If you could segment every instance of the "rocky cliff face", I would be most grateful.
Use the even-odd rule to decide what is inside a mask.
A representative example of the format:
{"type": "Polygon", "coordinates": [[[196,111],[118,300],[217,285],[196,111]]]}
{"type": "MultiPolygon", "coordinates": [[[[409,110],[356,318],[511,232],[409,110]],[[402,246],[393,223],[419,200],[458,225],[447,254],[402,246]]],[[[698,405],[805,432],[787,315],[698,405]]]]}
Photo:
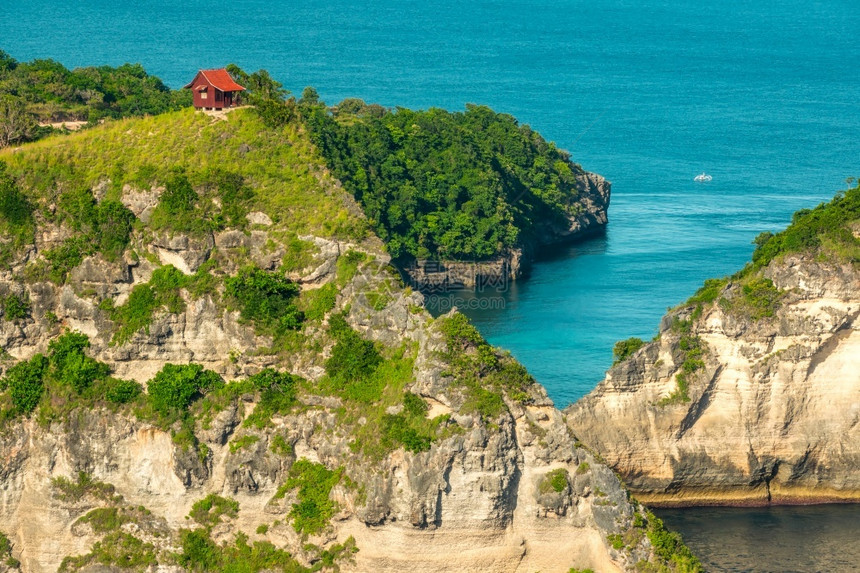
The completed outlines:
{"type": "Polygon", "coordinates": [[[410,284],[426,292],[436,292],[451,288],[499,287],[523,276],[528,270],[532,261],[540,248],[550,245],[573,241],[601,231],[608,222],[608,210],[610,199],[611,183],[598,174],[583,171],[577,175],[577,185],[580,191],[577,205],[563,226],[548,224],[538,228],[534,235],[526,238],[519,247],[491,260],[483,261],[417,261],[402,269],[410,284]]]}
{"type": "Polygon", "coordinates": [[[860,273],[855,265],[822,262],[810,255],[790,255],[770,263],[762,272],[781,293],[772,293],[771,308],[757,319],[739,284],[727,284],[714,302],[670,312],[661,323],[659,339],[645,345],[627,360],[613,367],[594,391],[566,411],[567,422],[577,436],[598,451],[644,503],[673,505],[798,503],[860,500],[860,324],[860,273]],[[678,387],[679,373],[688,388],[678,387]]]}
{"type": "MultiPolygon", "coordinates": [[[[140,221],[123,256],[111,261],[98,253],[85,257],[65,274],[46,281],[43,267],[75,233],[64,224],[37,212],[35,243],[12,252],[0,277],[2,372],[6,377],[0,396],[0,531],[11,543],[11,559],[1,567],[36,572],[62,570],[218,570],[241,561],[251,570],[436,571],[567,571],[572,567],[618,572],[667,563],[648,538],[659,526],[629,496],[614,474],[576,441],[543,390],[511,358],[493,350],[455,314],[433,320],[423,307],[423,297],[402,285],[377,240],[290,235],[276,212],[250,212],[248,228],[190,233],[151,231],[146,226],[165,189],[124,187],[120,199],[140,221]],[[166,365],[195,363],[223,378],[190,397],[178,393],[160,407],[180,417],[159,418],[147,394],[112,400],[59,378],[48,381],[37,406],[28,415],[6,387],[16,365],[45,352],[53,369],[59,352],[52,344],[64,332],[83,332],[90,340],[85,355],[106,364],[112,376],[150,385],[166,365]],[[306,317],[300,328],[273,335],[226,302],[225,281],[250,265],[299,284],[306,317]],[[344,368],[366,368],[349,361],[362,355],[377,369],[361,378],[342,378],[331,362],[340,343],[334,324],[356,351],[344,368]],[[268,368],[290,373],[291,392],[241,383],[268,368]],[[140,320],[143,304],[155,304],[152,316],[116,338],[129,323],[117,310],[133,300],[140,320]]],[[[234,113],[229,120],[198,129],[215,142],[219,133],[244,117],[234,113]]],[[[606,219],[597,212],[571,224],[570,233],[606,219]]],[[[595,181],[595,205],[608,201],[608,186],[595,181]]],[[[349,202],[334,185],[324,194],[349,202]]],[[[18,386],[33,389],[33,373],[18,386]]],[[[209,200],[201,187],[200,204],[209,200]]]]}
{"type": "MultiPolygon", "coordinates": [[[[213,492],[239,502],[239,517],[220,527],[218,539],[231,539],[240,531],[288,550],[308,567],[319,558],[291,526],[289,516],[295,493],[278,500],[276,494],[297,458],[342,468],[357,487],[336,486],[331,494],[339,509],[330,527],[310,540],[321,547],[354,538],[358,551],[341,569],[361,571],[565,571],[573,565],[608,571],[632,568],[631,557],[610,548],[605,536],[629,526],[635,512],[616,476],[573,440],[559,413],[536,385],[525,402],[506,399],[505,412],[493,419],[462,413],[465,398],[438,357],[446,344],[421,305],[421,297],[396,288],[388,293],[399,297],[378,312],[364,303],[363,294],[392,279],[382,264],[365,268],[344,290],[338,308],[349,307],[349,322],[371,338],[393,347],[412,340],[418,347],[414,377],[407,385],[429,405],[432,417],[443,415],[451,436],[436,442],[427,452],[413,453],[400,449],[371,462],[350,450],[350,427],[335,414],[342,405],[337,396],[302,396],[305,407],[294,414],[274,417],[272,426],[263,430],[242,426],[254,405],[252,395],[224,408],[208,423],[199,422],[196,431],[204,450],[185,450],[165,431],[110,408],[75,410],[65,419],[43,423],[31,418],[6,428],[0,446],[3,462],[0,507],[4,532],[12,541],[15,555],[26,571],[54,571],[65,557],[86,554],[101,536],[79,520],[95,507],[144,508],[153,513],[161,539],[137,522],[127,528],[132,533],[143,531],[159,551],[176,550],[176,530],[185,526],[193,504],[213,492]],[[67,478],[73,482],[80,472],[115,489],[122,501],[105,500],[89,493],[70,502],[51,480],[67,478]],[[562,491],[542,489],[544,477],[553,470],[564,472],[562,491]],[[275,454],[277,436],[286,446],[275,454]],[[262,534],[257,527],[274,523],[262,534]]],[[[223,313],[211,299],[189,300],[185,312],[160,314],[148,329],[123,346],[109,346],[108,320],[97,306],[75,293],[75,286],[59,288],[43,283],[20,287],[7,274],[0,289],[26,289],[32,302],[32,318],[20,323],[2,322],[2,346],[18,360],[43,350],[59,328],[38,319],[52,311],[63,325],[91,335],[93,356],[110,364],[118,375],[146,382],[166,363],[196,362],[228,377],[249,373],[272,363],[275,357],[250,357],[264,343],[233,313],[223,313]],[[229,360],[230,352],[249,357],[229,360]]],[[[143,263],[114,270],[104,261],[88,260],[80,271],[90,289],[122,293],[149,275],[143,263]]],[[[333,268],[347,246],[317,238],[330,258],[320,257],[305,278],[312,281],[321,267],[333,268]]],[[[292,371],[314,381],[324,374],[314,357],[295,356],[292,371]]],[[[646,540],[636,548],[638,558],[648,560],[650,551],[646,540]]],[[[213,240],[227,250],[223,236],[213,240]]]]}

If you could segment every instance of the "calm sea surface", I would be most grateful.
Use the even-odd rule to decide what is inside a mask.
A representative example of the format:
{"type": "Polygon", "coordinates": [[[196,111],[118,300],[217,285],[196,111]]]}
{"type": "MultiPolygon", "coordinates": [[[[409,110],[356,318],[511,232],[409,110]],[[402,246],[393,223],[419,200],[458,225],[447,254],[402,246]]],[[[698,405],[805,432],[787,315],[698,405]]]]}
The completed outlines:
{"type": "MultiPolygon", "coordinates": [[[[572,153],[575,160],[614,182],[609,226],[605,235],[567,248],[548,250],[529,278],[500,293],[456,293],[460,304],[490,341],[513,351],[562,407],[590,391],[610,364],[612,343],[630,336],[651,337],[667,307],[686,299],[706,278],[733,273],[748,259],[756,233],[785,227],[793,211],[827,200],[852,176],[860,176],[860,8],[855,0],[725,0],[721,2],[619,0],[455,1],[281,2],[269,0],[200,1],[6,0],[0,4],[0,48],[21,60],[52,57],[70,67],[138,62],[176,88],[190,80],[198,68],[236,63],[249,70],[265,68],[295,93],[312,84],[330,104],[351,96],[389,106],[463,108],[467,102],[482,103],[515,116],[572,153]],[[704,170],[714,176],[709,184],[694,184],[693,177],[704,170]]],[[[743,531],[764,527],[760,514],[746,510],[728,514],[731,518],[694,521],[703,511],[675,521],[705,558],[713,551],[715,563],[726,547],[693,541],[714,522],[735,532],[724,542],[744,541],[743,531]]],[[[833,523],[860,539],[858,515],[824,507],[809,514],[788,512],[766,527],[773,539],[812,522],[824,532],[833,523]]],[[[791,541],[731,552],[726,570],[782,570],[766,565],[769,548],[784,556],[799,547],[791,541]]],[[[860,548],[851,543],[840,546],[854,565],[860,563],[860,548]]],[[[815,561],[797,560],[796,570],[819,570],[815,561]]],[[[838,549],[825,543],[807,551],[830,554],[838,549]]],[[[851,570],[832,560],[824,570],[851,570]]]]}

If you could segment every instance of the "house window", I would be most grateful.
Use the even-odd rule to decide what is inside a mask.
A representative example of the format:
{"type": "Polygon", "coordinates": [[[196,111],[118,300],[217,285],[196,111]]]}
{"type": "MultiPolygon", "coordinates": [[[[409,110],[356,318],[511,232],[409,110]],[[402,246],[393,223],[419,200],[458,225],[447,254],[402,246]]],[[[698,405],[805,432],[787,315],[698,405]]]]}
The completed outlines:
{"type": "Polygon", "coordinates": [[[207,92],[203,91],[205,92],[200,92],[200,96],[202,100],[204,100],[208,98],[208,96],[207,92]]]}

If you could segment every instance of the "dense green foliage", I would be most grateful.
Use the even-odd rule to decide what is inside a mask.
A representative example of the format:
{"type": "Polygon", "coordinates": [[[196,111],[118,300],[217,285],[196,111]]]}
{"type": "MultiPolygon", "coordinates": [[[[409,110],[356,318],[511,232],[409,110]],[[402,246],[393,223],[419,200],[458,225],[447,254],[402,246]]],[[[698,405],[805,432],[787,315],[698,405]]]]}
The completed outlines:
{"type": "Polygon", "coordinates": [[[10,409],[2,411],[0,419],[31,414],[42,403],[39,416],[42,422],[48,422],[53,418],[69,411],[77,405],[99,403],[122,404],[134,401],[143,389],[136,382],[111,378],[109,366],[86,355],[85,351],[90,345],[87,336],[76,332],[67,332],[49,343],[47,357],[39,353],[29,360],[19,362],[7,370],[6,377],[0,380],[0,392],[9,390],[10,409]]]}
{"type": "Polygon", "coordinates": [[[329,498],[332,488],[340,482],[343,474],[343,469],[330,470],[321,464],[312,462],[305,459],[298,459],[289,470],[289,477],[285,483],[279,490],[275,497],[283,497],[287,491],[298,488],[297,495],[298,503],[293,504],[289,516],[293,521],[293,526],[297,533],[315,534],[324,530],[328,525],[337,508],[337,504],[329,498]]]}
{"type": "Polygon", "coordinates": [[[326,372],[336,387],[352,398],[371,402],[379,398],[382,388],[378,387],[368,387],[373,373],[383,360],[379,352],[371,341],[364,340],[359,334],[348,325],[342,315],[335,315],[329,318],[330,330],[336,341],[331,356],[325,363],[326,372]]]}
{"type": "Polygon", "coordinates": [[[93,479],[90,475],[82,471],[78,473],[75,482],[69,479],[61,476],[52,479],[51,484],[54,491],[54,497],[62,501],[69,502],[77,502],[85,498],[83,497],[90,496],[100,501],[109,502],[121,501],[122,498],[115,493],[115,488],[113,485],[93,479]]]}
{"type": "Polygon", "coordinates": [[[860,262],[860,241],[848,226],[860,220],[860,185],[841,193],[828,203],[824,203],[812,209],[803,209],[794,213],[791,224],[783,231],[776,234],[763,233],[756,238],[755,242],[757,246],[752,257],[754,267],[759,268],[766,265],[775,258],[783,254],[796,252],[820,250],[822,255],[835,257],[854,263],[860,262]]]}
{"type": "Polygon", "coordinates": [[[568,155],[510,116],[493,112],[489,108],[469,105],[465,112],[453,113],[438,109],[417,112],[400,108],[392,112],[357,100],[345,100],[330,113],[321,105],[301,106],[313,139],[334,174],[357,199],[394,259],[440,257],[446,259],[473,260],[492,257],[548,224],[559,223],[578,210],[576,174],[581,170],[570,162],[568,155]]]}
{"type": "Polygon", "coordinates": [[[675,532],[668,531],[661,520],[651,513],[647,511],[647,536],[657,555],[668,563],[671,571],[679,573],[699,573],[705,571],[698,560],[684,543],[680,535],[675,532]]]}
{"type": "Polygon", "coordinates": [[[617,364],[625,360],[646,344],[641,338],[632,337],[625,340],[620,341],[615,344],[613,351],[614,360],[613,364],[617,364]]]}
{"type": "Polygon", "coordinates": [[[305,317],[296,305],[295,300],[300,291],[299,286],[278,273],[264,271],[254,266],[247,266],[240,269],[236,276],[225,279],[225,293],[234,306],[239,309],[242,319],[253,322],[260,332],[279,334],[300,328],[305,317]]]}
{"type": "Polygon", "coordinates": [[[48,359],[39,353],[27,361],[22,361],[9,368],[4,379],[0,381],[0,385],[4,390],[8,386],[14,411],[19,414],[29,414],[35,409],[41,399],[44,388],[43,375],[48,366],[48,359]]]}
{"type": "Polygon", "coordinates": [[[3,96],[0,106],[0,133],[8,133],[13,136],[0,137],[0,146],[35,139],[51,130],[38,129],[38,122],[58,122],[76,120],[95,122],[103,118],[114,118],[157,114],[191,105],[191,94],[189,90],[172,91],[157,78],[147,74],[140,64],[126,64],[115,68],[107,66],[79,68],[71,71],[55,60],[34,60],[30,62],[19,62],[0,50],[0,92],[3,96]]]}
{"type": "Polygon", "coordinates": [[[766,278],[753,278],[742,285],[743,299],[749,310],[750,317],[754,320],[773,316],[779,305],[779,300],[782,296],[783,292],[776,288],[772,281],[766,278]]]}
{"type": "Polygon", "coordinates": [[[206,392],[223,384],[222,379],[215,373],[205,369],[198,364],[177,365],[173,364],[166,364],[148,384],[148,392],[149,402],[153,410],[164,422],[169,423],[182,416],[193,400],[200,397],[206,392]]]}
{"type": "MultiPolygon", "coordinates": [[[[200,170],[192,170],[175,165],[167,175],[160,179],[164,186],[159,202],[152,214],[149,226],[154,230],[165,230],[193,235],[201,235],[209,232],[222,230],[228,227],[242,229],[247,226],[246,215],[255,196],[253,190],[241,173],[216,166],[200,170]]],[[[147,169],[137,176],[139,185],[148,186],[156,176],[147,169]]]]}
{"type": "Polygon", "coordinates": [[[7,172],[6,163],[0,162],[0,219],[8,225],[17,226],[21,226],[32,222],[33,207],[27,198],[21,191],[14,179],[7,172]]]}
{"type": "Polygon", "coordinates": [[[181,530],[181,543],[182,551],[175,559],[186,571],[195,572],[232,573],[256,573],[262,571],[281,571],[287,573],[309,573],[324,570],[337,572],[336,561],[348,559],[357,551],[354,539],[350,537],[344,544],[335,544],[328,548],[320,551],[318,557],[310,568],[304,567],[287,552],[278,548],[268,541],[256,541],[249,545],[247,535],[238,533],[234,542],[218,545],[211,537],[209,529],[181,530]]]}
{"type": "Polygon", "coordinates": [[[0,299],[0,312],[2,312],[4,320],[15,322],[24,319],[29,315],[30,309],[29,297],[25,291],[24,295],[18,295],[11,293],[0,299]]]}
{"type": "Polygon", "coordinates": [[[79,395],[89,388],[94,381],[105,378],[110,372],[108,365],[97,361],[84,353],[85,349],[89,347],[90,343],[86,335],[76,332],[69,332],[49,343],[50,362],[56,377],[73,387],[79,395]]]}

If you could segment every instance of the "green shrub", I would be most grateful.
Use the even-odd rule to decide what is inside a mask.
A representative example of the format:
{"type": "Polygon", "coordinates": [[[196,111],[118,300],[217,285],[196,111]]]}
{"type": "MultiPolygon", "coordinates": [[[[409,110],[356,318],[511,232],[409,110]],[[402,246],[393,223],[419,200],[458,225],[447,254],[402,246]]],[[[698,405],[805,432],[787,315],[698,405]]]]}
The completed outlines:
{"type": "Polygon", "coordinates": [[[404,406],[404,410],[407,415],[415,417],[425,417],[429,407],[428,403],[422,398],[410,392],[405,393],[403,402],[404,406]]]}
{"type": "Polygon", "coordinates": [[[614,360],[613,365],[621,362],[625,360],[646,344],[641,338],[632,337],[616,343],[613,349],[614,360]]]}
{"type": "Polygon", "coordinates": [[[139,383],[129,380],[115,379],[109,378],[105,394],[105,398],[110,402],[117,404],[124,404],[129,403],[136,399],[142,392],[142,387],[139,383]]]}
{"type": "Polygon", "coordinates": [[[160,416],[163,421],[170,422],[181,416],[193,400],[203,395],[207,391],[223,384],[221,377],[197,364],[178,365],[166,364],[148,384],[148,397],[153,410],[160,416]]]}
{"type": "MultiPolygon", "coordinates": [[[[117,200],[107,199],[98,204],[91,191],[85,188],[76,186],[62,192],[57,201],[57,219],[80,233],[65,242],[64,246],[46,254],[55,270],[51,273],[55,275],[63,268],[71,269],[78,265],[81,259],[96,252],[101,252],[109,261],[115,261],[120,257],[128,245],[135,217],[132,212],[117,200]]],[[[59,283],[63,281],[54,280],[59,283]]]]}
{"type": "Polygon", "coordinates": [[[612,548],[616,550],[622,550],[625,546],[624,540],[622,535],[618,534],[608,534],[607,538],[612,548]]]}
{"type": "Polygon", "coordinates": [[[779,300],[783,294],[773,283],[770,279],[764,278],[753,278],[743,285],[742,290],[745,305],[750,311],[750,315],[752,319],[757,320],[768,317],[772,317],[779,306],[779,300]]]}
{"type": "Polygon", "coordinates": [[[62,476],[51,479],[51,483],[54,490],[54,497],[62,501],[69,502],[77,502],[83,499],[86,495],[90,495],[100,500],[108,502],[117,502],[122,500],[121,496],[115,494],[115,489],[113,485],[93,479],[88,473],[82,471],[78,473],[76,481],[72,481],[62,476]]]}
{"type": "MultiPolygon", "coordinates": [[[[853,221],[860,219],[860,183],[856,187],[836,196],[830,203],[823,203],[812,209],[803,209],[794,213],[791,224],[782,232],[774,234],[768,232],[760,234],[755,240],[756,248],[752,256],[753,265],[745,270],[748,272],[765,266],[776,257],[788,253],[819,250],[828,245],[830,252],[843,250],[857,254],[860,241],[847,226],[853,221]]],[[[851,257],[851,262],[857,262],[857,258],[851,257]]]]}
{"type": "Polygon", "coordinates": [[[289,516],[293,521],[293,526],[296,532],[312,534],[319,533],[328,526],[329,521],[337,509],[336,505],[330,498],[331,489],[340,482],[343,473],[343,469],[330,470],[321,464],[311,462],[305,459],[301,459],[296,461],[290,469],[288,479],[277,493],[275,497],[283,497],[287,491],[298,488],[297,496],[298,502],[292,506],[289,516]]]}
{"type": "Polygon", "coordinates": [[[2,299],[2,303],[5,321],[13,321],[22,320],[29,316],[30,306],[29,295],[26,293],[22,296],[10,293],[2,299]]]}
{"type": "Polygon", "coordinates": [[[229,445],[229,449],[231,453],[235,453],[242,449],[243,449],[256,443],[260,440],[259,436],[250,434],[246,434],[231,441],[229,445]]]}
{"type": "Polygon", "coordinates": [[[717,299],[721,291],[728,283],[729,278],[724,278],[720,279],[706,279],[703,286],[697,290],[695,294],[687,301],[686,305],[708,304],[717,299]]]}
{"type": "Polygon", "coordinates": [[[672,565],[675,570],[686,573],[700,573],[704,570],[701,564],[684,543],[681,536],[677,533],[666,530],[662,521],[648,511],[647,516],[648,528],[646,534],[656,554],[663,560],[672,565]]]}
{"type": "Polygon", "coordinates": [[[63,383],[71,385],[79,395],[91,386],[94,381],[105,378],[110,372],[109,366],[85,355],[84,350],[89,347],[90,343],[87,336],[78,332],[68,332],[49,343],[50,361],[55,377],[63,383]]]}
{"type": "Polygon", "coordinates": [[[242,229],[248,224],[246,216],[250,204],[254,197],[253,189],[246,183],[245,178],[242,174],[224,169],[220,167],[215,167],[207,170],[202,176],[208,186],[216,188],[221,204],[221,212],[220,217],[225,225],[242,229]]]}
{"type": "Polygon", "coordinates": [[[382,431],[387,438],[397,444],[403,445],[404,449],[411,452],[416,453],[429,450],[432,442],[432,437],[423,433],[410,425],[408,419],[402,415],[394,415],[386,414],[382,420],[382,431]]]}
{"type": "Polygon", "coordinates": [[[32,224],[32,216],[34,208],[27,198],[20,190],[16,182],[7,172],[7,168],[5,162],[0,161],[0,220],[4,221],[10,226],[19,228],[32,224]]]}
{"type": "Polygon", "coordinates": [[[180,170],[175,170],[165,183],[165,188],[161,195],[158,208],[163,210],[166,215],[180,218],[193,211],[196,203],[199,197],[192,187],[184,171],[180,170]]]}
{"type": "Polygon", "coordinates": [[[124,514],[121,514],[119,509],[115,507],[108,507],[94,509],[78,519],[76,523],[85,523],[90,524],[94,533],[106,533],[117,530],[125,523],[132,521],[130,517],[124,514]]]}
{"type": "Polygon", "coordinates": [[[276,434],[271,438],[270,447],[271,451],[276,454],[282,456],[287,456],[293,453],[293,448],[282,435],[276,434]]]}
{"type": "Polygon", "coordinates": [[[65,284],[71,271],[80,264],[86,256],[90,255],[94,252],[91,240],[84,237],[78,236],[66,240],[59,246],[53,249],[45,250],[44,256],[47,263],[46,274],[47,279],[59,285],[65,284]]]}
{"type": "Polygon", "coordinates": [[[158,564],[155,547],[150,543],[145,542],[127,532],[115,531],[105,536],[102,540],[94,544],[91,553],[80,557],[73,557],[64,559],[59,569],[60,572],[79,570],[84,568],[92,563],[96,563],[105,566],[115,566],[127,570],[143,571],[158,564]]]}
{"type": "Polygon", "coordinates": [[[181,530],[180,539],[183,552],[177,555],[177,562],[188,571],[227,573],[254,573],[264,571],[283,571],[287,573],[302,573],[321,570],[321,564],[329,565],[329,570],[338,570],[330,567],[335,559],[341,558],[348,548],[337,545],[321,553],[319,561],[311,568],[304,568],[287,552],[277,548],[269,542],[257,541],[249,546],[247,535],[242,532],[237,534],[234,542],[219,546],[212,540],[208,528],[195,530],[181,530]]]}
{"type": "Polygon", "coordinates": [[[368,255],[360,251],[350,250],[336,260],[336,282],[340,287],[344,286],[352,280],[357,273],[360,265],[369,259],[368,255]]]}
{"type": "Polygon", "coordinates": [[[312,321],[322,321],[327,313],[334,309],[338,293],[338,289],[335,283],[327,283],[320,288],[303,293],[303,306],[305,318],[312,321]]]}
{"type": "Polygon", "coordinates": [[[233,518],[237,517],[239,509],[239,505],[237,501],[219,496],[215,494],[211,494],[193,504],[189,517],[199,524],[207,528],[210,528],[220,523],[222,517],[233,518]]]}
{"type": "Polygon", "coordinates": [[[361,394],[358,390],[357,383],[370,377],[374,370],[384,361],[372,341],[365,340],[347,324],[343,316],[337,315],[329,318],[331,331],[337,341],[332,351],[332,355],[325,363],[325,368],[328,375],[338,387],[345,389],[351,387],[354,393],[361,394]]]}
{"type": "Polygon", "coordinates": [[[118,260],[129,244],[135,218],[134,214],[119,201],[107,199],[99,204],[96,213],[96,238],[98,246],[98,251],[102,253],[107,260],[112,261],[118,260]]]}
{"type": "Polygon", "coordinates": [[[41,354],[37,354],[29,360],[17,363],[8,370],[1,386],[9,388],[12,404],[16,413],[27,415],[34,411],[41,399],[44,389],[43,378],[47,370],[49,363],[48,359],[41,354]]]}
{"type": "Polygon", "coordinates": [[[503,397],[497,392],[480,387],[472,387],[469,394],[462,408],[463,413],[476,413],[486,420],[490,420],[495,419],[507,410],[503,397]]]}
{"type": "Polygon", "coordinates": [[[239,310],[242,318],[254,322],[259,331],[277,334],[300,328],[304,316],[294,302],[300,291],[300,287],[280,274],[267,272],[253,266],[248,266],[241,268],[238,274],[225,280],[225,292],[234,308],[239,310]]]}
{"type": "Polygon", "coordinates": [[[178,561],[180,565],[191,571],[216,571],[220,560],[220,549],[210,538],[209,532],[205,529],[199,529],[195,530],[181,530],[181,538],[182,552],[178,557],[178,561]]]}
{"type": "Polygon", "coordinates": [[[569,474],[567,470],[563,468],[559,468],[549,472],[543,476],[539,485],[539,489],[540,493],[545,494],[551,492],[562,493],[569,487],[569,474]]]}

